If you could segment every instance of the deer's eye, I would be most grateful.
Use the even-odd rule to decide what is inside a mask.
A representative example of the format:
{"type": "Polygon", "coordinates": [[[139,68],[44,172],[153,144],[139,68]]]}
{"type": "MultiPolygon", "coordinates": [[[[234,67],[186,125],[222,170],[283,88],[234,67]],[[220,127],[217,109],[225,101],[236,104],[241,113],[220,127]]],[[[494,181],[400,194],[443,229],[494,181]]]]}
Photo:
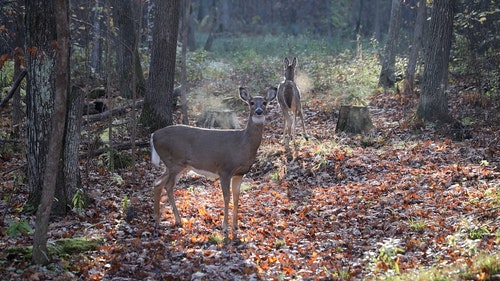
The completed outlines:
{"type": "Polygon", "coordinates": [[[252,106],[256,103],[252,101],[250,103],[251,107],[252,106]]]}
{"type": "Polygon", "coordinates": [[[263,102],[263,105],[266,106],[267,106],[267,102],[263,102]]]}

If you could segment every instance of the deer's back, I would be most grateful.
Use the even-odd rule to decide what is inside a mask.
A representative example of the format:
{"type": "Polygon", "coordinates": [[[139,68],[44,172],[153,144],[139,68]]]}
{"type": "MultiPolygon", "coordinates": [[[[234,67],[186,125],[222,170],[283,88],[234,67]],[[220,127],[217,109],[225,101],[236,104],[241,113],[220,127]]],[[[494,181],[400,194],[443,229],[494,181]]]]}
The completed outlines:
{"type": "Polygon", "coordinates": [[[218,130],[201,128],[182,125],[174,125],[157,130],[153,136],[153,143],[161,159],[167,166],[174,165],[185,167],[192,167],[195,169],[220,174],[220,171],[234,170],[242,174],[248,170],[254,161],[257,148],[251,150],[247,145],[248,140],[244,135],[244,130],[218,130]]]}
{"type": "Polygon", "coordinates": [[[292,108],[294,105],[294,99],[300,99],[300,92],[297,86],[294,82],[294,81],[289,80],[285,80],[279,85],[278,94],[278,100],[281,106],[285,106],[288,108],[292,108]]]}

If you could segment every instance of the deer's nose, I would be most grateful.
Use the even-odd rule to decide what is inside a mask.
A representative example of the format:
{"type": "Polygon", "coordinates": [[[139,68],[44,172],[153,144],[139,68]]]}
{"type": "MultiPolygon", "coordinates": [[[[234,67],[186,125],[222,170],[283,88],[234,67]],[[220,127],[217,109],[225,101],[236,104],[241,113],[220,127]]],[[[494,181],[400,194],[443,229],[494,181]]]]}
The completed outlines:
{"type": "Polygon", "coordinates": [[[255,110],[255,114],[260,115],[262,115],[264,112],[262,108],[258,108],[255,110]]]}

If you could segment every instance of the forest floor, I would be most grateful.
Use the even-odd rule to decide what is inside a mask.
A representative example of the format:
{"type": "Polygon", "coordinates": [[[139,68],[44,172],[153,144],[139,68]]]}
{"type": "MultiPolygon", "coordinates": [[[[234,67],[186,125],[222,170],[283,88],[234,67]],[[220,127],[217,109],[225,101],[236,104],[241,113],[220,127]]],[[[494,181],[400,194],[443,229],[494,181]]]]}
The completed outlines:
{"type": "MultiPolygon", "coordinates": [[[[162,172],[162,168],[155,168],[150,164],[149,149],[139,149],[134,178],[130,168],[109,172],[98,158],[82,162],[82,177],[85,188],[95,201],[81,212],[53,218],[48,235],[50,240],[72,237],[103,237],[105,242],[95,250],[79,254],[53,256],[53,264],[45,267],[34,267],[29,261],[16,256],[0,255],[0,280],[347,280],[380,279],[427,268],[443,273],[448,266],[458,266],[454,271],[461,279],[478,280],[494,280],[489,271],[475,263],[476,258],[484,254],[492,255],[500,253],[500,117],[498,100],[484,100],[473,95],[457,91],[450,98],[450,109],[454,117],[462,121],[463,126],[414,126],[412,119],[417,99],[393,94],[380,94],[371,98],[370,116],[377,130],[368,136],[352,136],[334,133],[338,115],[323,109],[327,107],[319,96],[311,95],[306,102],[305,112],[310,141],[297,137],[297,157],[294,162],[287,159],[281,138],[283,120],[277,103],[273,102],[257,160],[244,180],[239,209],[239,243],[223,244],[221,227],[223,212],[222,194],[217,182],[201,177],[183,177],[176,186],[175,196],[183,222],[183,227],[173,227],[173,214],[167,201],[163,197],[161,225],[156,233],[152,216],[152,183],[162,172]]],[[[22,212],[28,192],[26,184],[18,184],[22,171],[6,172],[25,163],[22,157],[1,152],[2,183],[0,207],[2,214],[0,248],[33,243],[31,234],[7,235],[7,227],[14,222],[27,221],[33,227],[34,216],[22,212]]],[[[243,123],[247,114],[246,110],[239,113],[243,123]]],[[[8,130],[8,122],[3,122],[1,130],[8,130]]],[[[9,118],[5,110],[1,119],[9,118]]]]}

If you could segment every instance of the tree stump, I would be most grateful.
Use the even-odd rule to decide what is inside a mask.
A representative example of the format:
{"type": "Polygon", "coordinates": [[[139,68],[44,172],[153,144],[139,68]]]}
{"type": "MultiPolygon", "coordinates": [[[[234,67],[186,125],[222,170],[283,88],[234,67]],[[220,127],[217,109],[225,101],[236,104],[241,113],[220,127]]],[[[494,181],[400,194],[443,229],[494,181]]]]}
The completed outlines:
{"type": "Polygon", "coordinates": [[[341,106],[339,113],[339,116],[335,132],[343,131],[349,133],[360,134],[367,133],[374,128],[370,118],[369,113],[368,107],[364,106],[349,106],[341,106]]]}
{"type": "Polygon", "coordinates": [[[240,128],[235,112],[231,110],[211,110],[202,114],[198,119],[196,123],[198,126],[206,128],[229,129],[236,129],[240,128]]]}

